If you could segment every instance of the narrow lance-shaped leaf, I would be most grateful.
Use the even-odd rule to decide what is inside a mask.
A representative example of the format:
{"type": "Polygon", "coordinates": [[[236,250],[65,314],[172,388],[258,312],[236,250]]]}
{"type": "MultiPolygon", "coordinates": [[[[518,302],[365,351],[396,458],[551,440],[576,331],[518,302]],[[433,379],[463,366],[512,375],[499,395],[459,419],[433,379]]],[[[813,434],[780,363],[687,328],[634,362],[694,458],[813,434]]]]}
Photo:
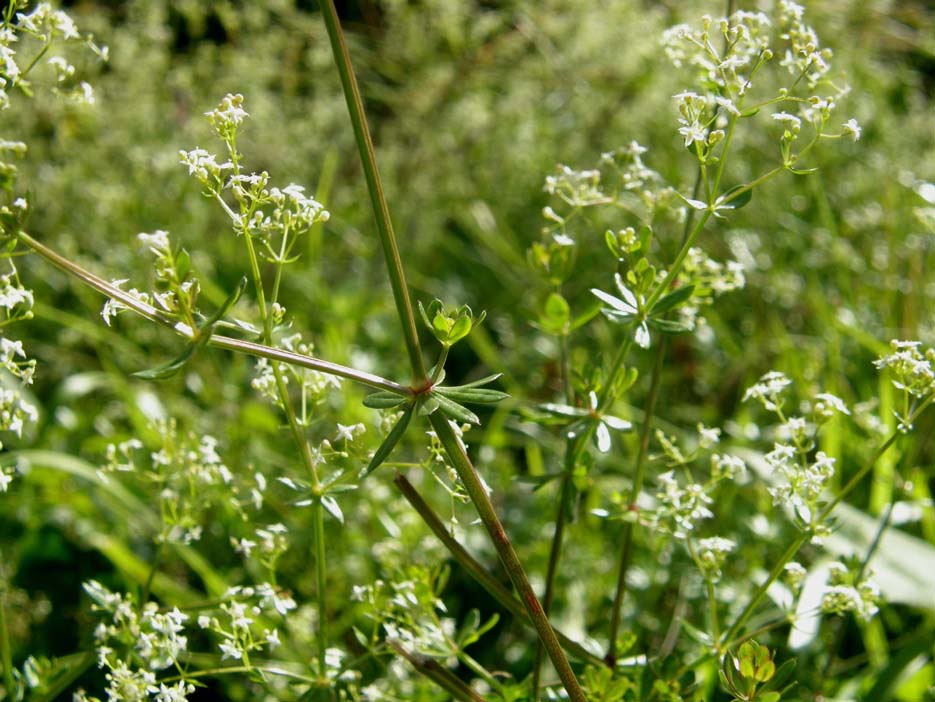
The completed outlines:
{"type": "Polygon", "coordinates": [[[438,408],[441,409],[446,416],[452,419],[471,424],[479,425],[480,421],[476,414],[454,401],[440,394],[433,392],[430,399],[434,399],[438,404],[438,408]]]}
{"type": "Polygon", "coordinates": [[[361,477],[368,475],[381,465],[390,455],[404,435],[413,414],[415,403],[410,403],[406,408],[402,416],[396,422],[375,453],[367,467],[362,474],[361,477]]]}
{"type": "Polygon", "coordinates": [[[748,188],[736,196],[733,195],[747,186],[742,185],[738,185],[725,192],[718,200],[715,206],[719,209],[731,209],[733,210],[740,209],[746,205],[752,200],[753,188],[748,188]]]}
{"type": "Polygon", "coordinates": [[[506,393],[490,389],[481,388],[437,387],[434,392],[456,401],[474,404],[495,404],[510,396],[506,393]]]}
{"type": "Polygon", "coordinates": [[[402,395],[388,391],[378,391],[365,397],[363,401],[364,406],[374,409],[388,409],[396,407],[406,402],[407,398],[402,395]]]}
{"type": "Polygon", "coordinates": [[[691,297],[694,291],[694,285],[686,285],[675,290],[659,299],[653,307],[651,313],[653,315],[660,315],[675,307],[691,297]]]}

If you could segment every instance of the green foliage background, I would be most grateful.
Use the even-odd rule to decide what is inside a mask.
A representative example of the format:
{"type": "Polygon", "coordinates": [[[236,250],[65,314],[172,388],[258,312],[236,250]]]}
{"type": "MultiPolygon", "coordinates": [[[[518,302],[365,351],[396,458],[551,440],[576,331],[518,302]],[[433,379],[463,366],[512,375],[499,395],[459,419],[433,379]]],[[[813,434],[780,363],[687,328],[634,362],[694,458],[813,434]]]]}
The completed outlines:
{"type": "MultiPolygon", "coordinates": [[[[551,339],[533,326],[548,292],[526,263],[525,249],[540,235],[544,177],[560,162],[582,169],[632,138],[650,147],[646,162],[687,193],[692,186],[670,99],[685,80],[663,60],[657,39],[665,27],[723,9],[709,2],[388,0],[358,3],[346,10],[353,55],[375,132],[377,152],[414,297],[487,309],[488,322],[453,352],[448,378],[459,381],[498,371],[514,399],[468,435],[510,534],[533,575],[545,572],[555,489],[534,490],[523,480],[547,473],[559,440],[525,424],[515,409],[552,398],[557,389],[551,339]]],[[[208,300],[217,306],[245,272],[241,249],[216,205],[204,199],[178,162],[179,148],[213,147],[203,116],[226,92],[244,93],[251,118],[242,148],[252,169],[267,169],[279,183],[302,182],[332,213],[331,221],[311,237],[281,297],[319,356],[403,380],[408,374],[338,79],[320,17],[308,2],[137,1],[75,3],[70,10],[80,27],[110,47],[111,60],[93,81],[98,101],[94,110],[39,98],[4,112],[4,131],[30,144],[19,183],[37,194],[28,231],[92,270],[146,288],[149,274],[135,234],[165,228],[191,252],[208,300]]],[[[748,285],[707,314],[714,340],[680,337],[671,345],[658,418],[666,432],[683,432],[703,420],[742,444],[754,410],[739,404],[743,389],[773,367],[797,381],[800,393],[832,391],[852,404],[879,397],[878,414],[888,423],[893,395],[869,363],[891,337],[935,342],[935,225],[914,185],[935,179],[935,14],[923,2],[808,2],[808,13],[852,87],[844,110],[865,128],[860,143],[821,151],[818,174],[772,181],[723,229],[705,235],[704,247],[718,258],[746,255],[748,285]]],[[[0,509],[0,544],[13,583],[13,656],[68,654],[91,643],[80,583],[92,577],[121,588],[122,573],[151,557],[148,531],[121,497],[92,489],[82,472],[100,463],[106,444],[133,436],[154,441],[148,419],[175,416],[185,429],[221,437],[221,453],[233,470],[259,469],[271,475],[296,461],[275,412],[250,389],[251,359],[204,351],[182,377],[154,385],[128,377],[173,355],[180,342],[164,331],[125,315],[110,329],[99,321],[100,296],[32,259],[21,266],[38,302],[27,343],[41,362],[34,390],[42,414],[36,431],[7,447],[45,451],[0,509]]],[[[838,621],[797,656],[803,689],[843,698],[916,700],[935,683],[931,649],[905,659],[904,652],[935,631],[935,594],[899,598],[869,625],[838,621]],[[842,640],[831,681],[822,679],[826,643],[842,640]]],[[[387,469],[376,474],[345,503],[346,526],[329,525],[329,591],[348,594],[353,586],[416,564],[436,568],[446,555],[394,492],[387,469]]],[[[555,611],[568,631],[602,632],[614,585],[614,527],[585,516],[616,486],[636,448],[636,436],[606,465],[610,480],[583,484],[581,517],[571,528],[555,611]]],[[[852,505],[875,519],[893,499],[929,505],[899,530],[935,545],[933,422],[930,415],[911,441],[887,455],[852,505]]],[[[640,637],[635,651],[659,646],[679,601],[684,556],[647,538],[639,541],[635,559],[646,582],[624,611],[626,626],[640,637]]],[[[298,535],[281,566],[283,581],[301,603],[314,600],[302,519],[283,496],[272,508],[298,535]]],[[[533,652],[521,627],[506,620],[476,646],[475,658],[494,668],[506,657],[517,670],[528,670],[533,652]]],[[[220,507],[197,550],[212,554],[212,569],[230,584],[245,575],[227,544],[231,517],[220,507]]],[[[821,447],[847,467],[859,464],[872,442],[866,431],[841,421],[823,435],[821,447]]],[[[497,609],[457,567],[442,594],[453,616],[497,609]]],[[[769,540],[781,542],[782,528],[774,526],[732,560],[736,583],[770,563],[769,540]]],[[[377,421],[360,403],[363,392],[348,385],[327,401],[340,422],[365,422],[376,447],[377,421]]],[[[603,227],[595,221],[593,231],[581,231],[579,269],[614,273],[603,252],[603,227]]],[[[775,140],[765,131],[746,140],[741,165],[774,159],[775,140]]],[[[724,524],[743,525],[770,504],[718,504],[724,524]]],[[[167,575],[195,593],[205,588],[205,574],[175,561],[167,575]]],[[[606,325],[575,350],[577,364],[616,342],[606,325]]],[[[335,599],[335,637],[344,636],[357,615],[348,597],[335,599]]],[[[497,558],[476,527],[466,527],[469,548],[493,569],[497,558]]],[[[574,310],[588,306],[594,275],[565,289],[574,310]]],[[[215,691],[227,699],[250,699],[249,684],[231,680],[215,691]]],[[[427,478],[422,485],[445,513],[447,497],[427,478]]],[[[424,683],[410,699],[443,699],[435,687],[424,683]]],[[[393,460],[419,460],[421,446],[410,446],[393,460]]],[[[462,525],[472,520],[468,508],[456,506],[462,525]]],[[[330,437],[334,426],[324,423],[311,431],[330,437]]],[[[629,401],[640,407],[644,380],[629,401]]],[[[769,644],[783,647],[781,631],[769,644]]]]}

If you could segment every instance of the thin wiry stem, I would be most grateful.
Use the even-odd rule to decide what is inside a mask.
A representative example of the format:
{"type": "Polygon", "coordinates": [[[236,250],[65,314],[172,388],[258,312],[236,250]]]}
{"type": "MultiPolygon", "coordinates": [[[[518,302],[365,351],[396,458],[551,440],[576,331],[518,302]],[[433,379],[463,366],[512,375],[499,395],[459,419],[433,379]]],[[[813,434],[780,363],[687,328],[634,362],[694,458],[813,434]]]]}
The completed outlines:
{"type": "MultiPolygon", "coordinates": [[[[402,395],[410,395],[408,387],[373,374],[283,349],[271,347],[263,344],[212,333],[208,343],[212,346],[315,370],[326,374],[345,378],[377,389],[390,391],[402,395]]],[[[193,339],[196,332],[190,326],[180,323],[156,308],[143,302],[57,253],[23,231],[16,235],[20,241],[59,269],[77,278],[94,289],[147,319],[158,323],[189,339],[193,339]]]]}
{"type": "MultiPolygon", "coordinates": [[[[635,505],[645,478],[645,469],[652,423],[652,418],[658,396],[666,344],[665,338],[658,345],[645,407],[634,476],[629,496],[629,506],[635,505]]],[[[617,655],[617,639],[622,608],[627,588],[627,576],[632,557],[634,522],[630,521],[624,523],[615,596],[611,612],[611,622],[607,656],[606,660],[613,666],[617,655]]]]}

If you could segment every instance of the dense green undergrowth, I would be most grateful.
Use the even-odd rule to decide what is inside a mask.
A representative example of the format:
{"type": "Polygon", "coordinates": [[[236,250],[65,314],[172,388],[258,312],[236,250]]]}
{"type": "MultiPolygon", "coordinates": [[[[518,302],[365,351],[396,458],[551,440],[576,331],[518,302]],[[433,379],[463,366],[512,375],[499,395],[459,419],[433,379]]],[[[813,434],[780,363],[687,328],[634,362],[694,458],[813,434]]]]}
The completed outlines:
{"type": "Polygon", "coordinates": [[[934,15],[923,2],[785,2],[362,2],[347,10],[343,31],[303,3],[140,1],[69,6],[68,18],[42,3],[8,3],[0,42],[3,269],[0,273],[0,488],[0,699],[686,700],[935,700],[935,546],[933,394],[935,281],[934,15]],[[383,189],[367,156],[365,134],[371,134],[383,189]]]}

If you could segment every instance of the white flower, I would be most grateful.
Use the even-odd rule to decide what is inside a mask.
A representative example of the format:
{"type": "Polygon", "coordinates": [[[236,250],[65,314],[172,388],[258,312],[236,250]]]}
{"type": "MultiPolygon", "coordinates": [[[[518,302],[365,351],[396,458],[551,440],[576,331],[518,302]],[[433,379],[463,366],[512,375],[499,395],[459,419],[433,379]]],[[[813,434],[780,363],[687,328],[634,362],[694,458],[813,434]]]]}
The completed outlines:
{"type": "Polygon", "coordinates": [[[687,147],[696,142],[706,143],[707,135],[703,126],[697,121],[688,122],[682,121],[683,126],[679,128],[679,132],[684,138],[684,145],[687,147]]]}
{"type": "Polygon", "coordinates": [[[860,139],[862,130],[856,120],[852,118],[843,124],[843,135],[851,138],[855,142],[860,139]]]}

